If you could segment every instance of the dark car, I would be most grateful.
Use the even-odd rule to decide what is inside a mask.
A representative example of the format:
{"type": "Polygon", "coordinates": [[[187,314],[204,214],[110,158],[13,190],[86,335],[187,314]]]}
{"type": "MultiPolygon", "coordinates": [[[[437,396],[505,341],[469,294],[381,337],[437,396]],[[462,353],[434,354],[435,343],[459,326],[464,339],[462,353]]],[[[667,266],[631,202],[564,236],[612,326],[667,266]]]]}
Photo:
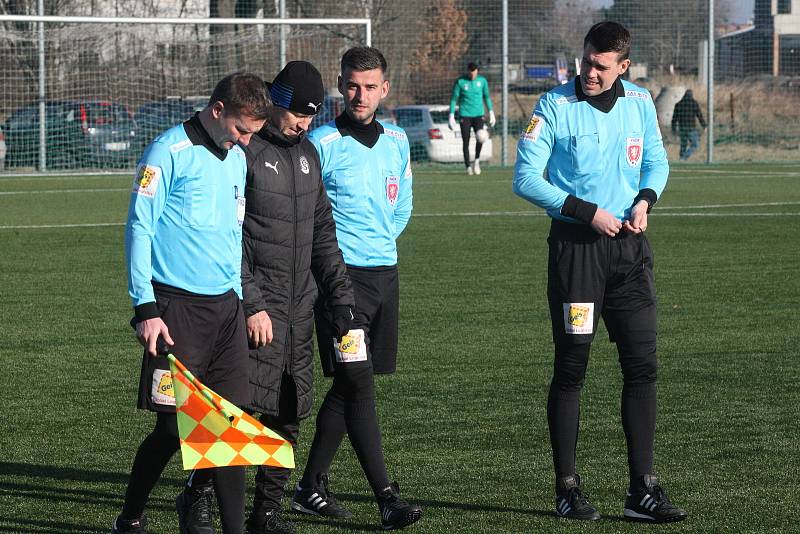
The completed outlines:
{"type": "MultiPolygon", "coordinates": [[[[47,168],[112,167],[127,166],[135,162],[137,156],[135,142],[136,124],[123,104],[107,101],[50,101],[45,103],[45,140],[47,168]]],[[[38,166],[40,141],[40,109],[37,103],[19,109],[10,115],[6,123],[7,165],[17,167],[38,166]]]]}
{"type": "Polygon", "coordinates": [[[203,109],[210,98],[206,96],[193,96],[191,97],[169,97],[163,100],[149,101],[140,106],[135,115],[137,126],[138,148],[140,152],[157,136],[168,129],[190,118],[194,113],[203,109]]]}

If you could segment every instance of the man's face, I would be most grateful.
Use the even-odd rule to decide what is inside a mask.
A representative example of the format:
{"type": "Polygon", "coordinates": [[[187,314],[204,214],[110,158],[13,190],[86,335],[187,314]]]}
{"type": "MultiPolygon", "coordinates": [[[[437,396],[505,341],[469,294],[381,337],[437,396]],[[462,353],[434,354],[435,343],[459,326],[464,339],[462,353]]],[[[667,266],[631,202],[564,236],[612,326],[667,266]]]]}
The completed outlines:
{"type": "Polygon", "coordinates": [[[389,87],[389,81],[384,79],[384,75],[380,68],[364,71],[355,71],[347,68],[339,78],[339,90],[344,98],[346,112],[351,119],[359,123],[366,124],[370,123],[382,99],[388,95],[389,87]]]}
{"type": "Polygon", "coordinates": [[[263,126],[265,120],[261,119],[256,119],[244,113],[238,111],[226,109],[222,103],[218,101],[213,104],[211,109],[212,127],[208,133],[217,146],[223,149],[228,150],[238,143],[244,145],[248,144],[253,134],[260,130],[263,126]]]}
{"type": "Polygon", "coordinates": [[[613,51],[600,53],[588,42],[584,49],[581,65],[580,83],[584,93],[588,96],[596,96],[610,89],[617,78],[625,72],[630,64],[630,59],[619,60],[619,53],[613,51]]]}
{"type": "Polygon", "coordinates": [[[475,80],[478,74],[478,69],[473,69],[475,70],[468,71],[468,75],[470,80],[475,80]]]}
{"type": "Polygon", "coordinates": [[[279,106],[273,106],[270,120],[273,126],[277,128],[284,136],[291,138],[295,138],[307,132],[315,115],[310,115],[298,113],[279,106]]]}

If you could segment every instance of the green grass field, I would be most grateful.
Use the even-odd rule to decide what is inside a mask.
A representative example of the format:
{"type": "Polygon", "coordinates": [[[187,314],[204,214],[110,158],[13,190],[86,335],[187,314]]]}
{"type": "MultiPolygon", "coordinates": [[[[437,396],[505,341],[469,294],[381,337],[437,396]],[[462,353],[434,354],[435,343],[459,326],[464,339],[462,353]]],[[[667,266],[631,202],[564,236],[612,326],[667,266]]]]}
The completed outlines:
{"type": "MultiPolygon", "coordinates": [[[[638,532],[657,530],[709,532],[797,532],[798,419],[800,271],[800,165],[749,164],[724,166],[674,166],[666,192],[651,216],[648,234],[655,250],[659,311],[660,374],[656,466],[672,499],[691,512],[688,521],[664,528],[624,523],[621,516],[627,478],[624,440],[619,413],[621,379],[615,351],[602,330],[596,338],[583,397],[579,465],[586,490],[605,518],[590,526],[553,518],[552,471],[544,407],[553,363],[545,290],[547,217],[511,193],[511,170],[487,170],[480,176],[421,170],[415,174],[415,214],[400,242],[402,288],[401,351],[398,374],[378,379],[379,410],[389,473],[401,483],[404,496],[425,506],[424,519],[411,531],[425,533],[638,532]]],[[[135,448],[152,427],[153,417],[134,408],[140,351],[131,332],[122,241],[131,177],[4,177],[0,177],[0,478],[0,532],[105,532],[118,512],[135,448]]],[[[332,488],[356,517],[346,522],[326,522],[294,516],[300,533],[375,532],[380,517],[349,444],[340,451],[333,468],[332,488]]],[[[153,533],[177,533],[174,499],[185,477],[175,458],[149,502],[148,515],[153,533]]],[[[302,467],[313,430],[313,417],[303,427],[297,462],[302,467]]],[[[320,377],[317,383],[318,403],[329,384],[320,377]]]]}

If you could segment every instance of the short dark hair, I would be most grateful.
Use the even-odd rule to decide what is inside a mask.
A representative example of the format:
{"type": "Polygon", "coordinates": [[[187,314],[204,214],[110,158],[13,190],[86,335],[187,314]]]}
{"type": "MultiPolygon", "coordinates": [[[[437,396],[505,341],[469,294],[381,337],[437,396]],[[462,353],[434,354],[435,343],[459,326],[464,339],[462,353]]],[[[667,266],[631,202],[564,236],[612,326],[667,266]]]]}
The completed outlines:
{"type": "Polygon", "coordinates": [[[474,62],[470,62],[467,66],[467,70],[471,72],[472,71],[474,71],[478,69],[478,64],[474,62]]]}
{"type": "Polygon", "coordinates": [[[628,30],[622,25],[616,22],[610,21],[605,21],[596,24],[590,28],[584,40],[584,49],[588,43],[599,53],[612,52],[617,52],[621,61],[629,58],[631,45],[631,36],[628,30]]]}
{"type": "Polygon", "coordinates": [[[259,76],[248,72],[235,72],[222,79],[216,86],[211,95],[209,104],[219,101],[223,103],[225,108],[251,117],[257,120],[263,120],[267,118],[271,102],[267,94],[265,83],[259,76]]]}
{"type": "Polygon", "coordinates": [[[341,73],[344,74],[345,70],[349,69],[360,72],[371,70],[379,68],[385,75],[388,69],[386,60],[381,51],[373,47],[363,47],[353,47],[346,51],[341,60],[341,73]]]}

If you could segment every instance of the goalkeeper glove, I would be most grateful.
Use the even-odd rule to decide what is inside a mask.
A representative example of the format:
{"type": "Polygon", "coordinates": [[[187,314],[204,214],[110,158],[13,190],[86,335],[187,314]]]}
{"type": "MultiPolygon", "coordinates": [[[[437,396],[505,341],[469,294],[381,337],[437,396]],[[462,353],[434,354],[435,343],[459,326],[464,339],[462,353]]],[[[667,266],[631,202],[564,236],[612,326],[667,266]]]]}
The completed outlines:
{"type": "Polygon", "coordinates": [[[448,125],[450,129],[450,130],[455,131],[456,127],[456,123],[455,118],[453,113],[450,113],[449,116],[448,121],[448,125]]]}
{"type": "Polygon", "coordinates": [[[496,123],[496,119],[495,114],[493,110],[490,110],[489,113],[489,126],[493,128],[494,127],[496,123]]]}

